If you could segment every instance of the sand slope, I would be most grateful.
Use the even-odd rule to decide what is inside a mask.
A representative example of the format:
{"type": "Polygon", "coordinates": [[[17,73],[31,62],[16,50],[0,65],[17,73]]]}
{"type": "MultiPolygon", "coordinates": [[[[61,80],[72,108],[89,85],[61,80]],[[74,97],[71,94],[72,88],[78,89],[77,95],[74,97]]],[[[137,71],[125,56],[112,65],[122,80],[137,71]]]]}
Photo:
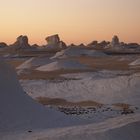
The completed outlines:
{"type": "Polygon", "coordinates": [[[0,62],[0,132],[5,131],[24,130],[28,130],[33,129],[57,127],[71,125],[80,123],[80,119],[79,121],[75,118],[68,117],[63,114],[58,112],[59,111],[52,110],[48,108],[47,109],[43,106],[37,103],[23,91],[16,77],[16,75],[13,69],[9,66],[2,62],[2,59],[0,62]]]}

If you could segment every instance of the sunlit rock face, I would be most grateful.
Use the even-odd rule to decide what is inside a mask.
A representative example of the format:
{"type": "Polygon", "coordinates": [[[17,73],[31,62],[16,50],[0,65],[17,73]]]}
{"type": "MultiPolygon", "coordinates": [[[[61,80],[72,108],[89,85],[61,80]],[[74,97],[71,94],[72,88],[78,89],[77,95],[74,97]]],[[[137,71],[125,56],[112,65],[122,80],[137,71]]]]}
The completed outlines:
{"type": "Polygon", "coordinates": [[[62,41],[60,39],[58,34],[50,36],[49,36],[46,38],[47,44],[45,47],[49,49],[65,49],[67,47],[65,43],[62,41]]]}
{"type": "Polygon", "coordinates": [[[57,44],[60,42],[60,39],[57,33],[56,35],[48,36],[46,39],[47,43],[50,44],[56,45],[57,44]]]}

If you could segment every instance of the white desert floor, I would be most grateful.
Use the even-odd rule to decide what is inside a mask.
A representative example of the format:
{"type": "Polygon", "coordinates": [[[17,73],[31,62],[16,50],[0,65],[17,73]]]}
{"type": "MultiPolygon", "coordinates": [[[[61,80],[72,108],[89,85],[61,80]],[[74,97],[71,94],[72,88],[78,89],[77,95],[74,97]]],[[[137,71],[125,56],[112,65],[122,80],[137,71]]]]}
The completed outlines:
{"type": "Polygon", "coordinates": [[[76,126],[70,127],[56,128],[45,130],[46,129],[39,130],[35,130],[31,133],[20,131],[15,132],[7,133],[2,137],[0,137],[4,140],[67,140],[65,139],[72,140],[86,140],[84,139],[93,140],[139,140],[140,136],[139,130],[140,128],[140,114],[136,114],[136,115],[123,116],[116,118],[109,119],[103,122],[99,123],[94,123],[86,125],[76,126]]]}
{"type": "MultiPolygon", "coordinates": [[[[58,139],[65,140],[65,139],[72,140],[70,139],[77,140],[83,140],[87,139],[92,140],[130,140],[134,139],[136,140],[140,138],[140,122],[139,124],[140,118],[139,109],[137,110],[134,109],[135,107],[140,108],[140,96],[139,91],[140,77],[140,73],[131,73],[131,71],[112,71],[102,70],[104,71],[82,73],[70,74],[64,74],[60,76],[67,78],[64,80],[22,80],[20,81],[23,88],[31,97],[35,99],[38,97],[44,97],[65,99],[68,101],[76,102],[81,101],[87,101],[92,100],[104,104],[104,107],[101,109],[97,109],[97,113],[83,114],[78,116],[74,115],[69,115],[76,117],[84,121],[91,120],[90,124],[83,125],[79,126],[77,125],[72,127],[68,127],[46,131],[45,130],[40,132],[31,134],[31,139],[33,136],[37,138],[41,136],[40,140],[47,140],[51,139],[52,140],[58,139]],[[108,107],[113,109],[112,104],[116,103],[122,103],[129,104],[134,111],[134,114],[122,115],[117,111],[115,109],[112,111],[103,112],[104,109],[105,111],[108,107]]],[[[59,110],[55,108],[51,109],[59,110]]]]}
{"type": "Polygon", "coordinates": [[[34,98],[39,97],[61,98],[65,99],[69,101],[70,101],[92,100],[106,104],[116,103],[120,103],[120,102],[137,105],[140,105],[139,91],[140,77],[140,73],[130,74],[130,72],[113,71],[101,71],[99,72],[78,73],[76,74],[65,74],[60,76],[67,78],[66,80],[21,80],[21,84],[26,92],[31,96],[34,98]]]}
{"type": "MultiPolygon", "coordinates": [[[[89,72],[68,74],[61,74],[62,79],[45,80],[39,79],[30,80],[28,79],[20,80],[20,85],[13,69],[2,62],[0,62],[0,140],[72,140],[140,140],[140,86],[140,74],[138,70],[135,74],[132,70],[125,71],[121,71],[115,70],[111,71],[107,70],[101,70],[93,72],[89,72]],[[34,101],[39,97],[64,99],[70,102],[90,101],[94,101],[102,104],[102,107],[94,107],[95,111],[90,112],[91,106],[81,107],[77,109],[86,111],[86,113],[78,114],[71,114],[67,115],[61,110],[64,106],[44,106],[34,101]],[[130,113],[123,112],[123,108],[114,105],[117,104],[128,104],[130,113]]],[[[44,62],[41,65],[37,64],[38,68],[43,67],[43,71],[50,69],[53,71],[56,67],[61,69],[65,63],[58,63],[63,60],[58,60],[63,54],[58,53],[55,57],[44,62]]],[[[25,63],[24,63],[23,67],[18,67],[20,70],[26,68],[31,68],[31,62],[35,59],[31,59],[25,63]]],[[[88,55],[88,53],[84,51],[84,55],[88,55]]],[[[72,67],[73,63],[70,63],[70,68],[72,67]]],[[[120,60],[120,61],[124,61],[125,58],[120,60]]]]}

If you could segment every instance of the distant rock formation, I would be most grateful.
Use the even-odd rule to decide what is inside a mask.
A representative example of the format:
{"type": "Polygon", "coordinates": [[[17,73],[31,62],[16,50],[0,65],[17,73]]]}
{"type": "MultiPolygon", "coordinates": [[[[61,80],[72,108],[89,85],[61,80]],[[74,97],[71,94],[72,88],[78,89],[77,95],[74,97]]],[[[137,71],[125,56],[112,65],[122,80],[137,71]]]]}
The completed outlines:
{"type": "Polygon", "coordinates": [[[71,43],[68,47],[68,48],[72,47],[76,47],[78,46],[73,43],[71,43]]]}
{"type": "Polygon", "coordinates": [[[135,49],[140,48],[140,45],[137,43],[128,43],[127,46],[128,48],[135,49]]]}
{"type": "Polygon", "coordinates": [[[98,44],[99,47],[104,48],[111,43],[108,41],[104,41],[106,40],[102,41],[99,43],[98,44]]]}
{"type": "Polygon", "coordinates": [[[87,45],[89,46],[93,46],[94,47],[98,45],[98,41],[95,40],[93,41],[92,42],[87,45]]]}
{"type": "Polygon", "coordinates": [[[63,49],[67,48],[66,44],[62,41],[60,39],[58,34],[50,36],[49,36],[46,38],[47,44],[45,47],[45,48],[52,49],[63,49]]]}
{"type": "Polygon", "coordinates": [[[113,46],[117,46],[120,45],[119,39],[118,36],[115,35],[112,39],[111,45],[113,46]]]}
{"type": "Polygon", "coordinates": [[[87,45],[89,47],[93,47],[95,49],[103,49],[109,44],[111,43],[107,41],[103,41],[99,42],[95,40],[96,41],[93,41],[87,45]]]}
{"type": "Polygon", "coordinates": [[[124,49],[124,43],[122,41],[122,44],[119,40],[118,36],[114,35],[111,42],[104,47],[107,49],[120,50],[124,49]]]}
{"type": "Polygon", "coordinates": [[[28,38],[25,34],[25,36],[23,35],[19,35],[21,36],[17,37],[16,42],[9,46],[7,50],[7,52],[14,53],[12,54],[17,53],[22,53],[32,51],[36,51],[38,46],[36,45],[32,45],[32,47],[29,43],[28,38]]]}
{"type": "Polygon", "coordinates": [[[47,43],[50,44],[54,44],[54,45],[59,43],[60,41],[60,39],[57,33],[56,35],[48,36],[46,39],[47,43]]]}
{"type": "Polygon", "coordinates": [[[17,39],[15,43],[10,46],[13,47],[14,47],[18,49],[19,47],[19,49],[23,49],[26,48],[31,47],[28,42],[28,37],[27,36],[19,35],[21,36],[17,37],[17,39]]]}
{"type": "Polygon", "coordinates": [[[4,48],[9,46],[5,43],[3,42],[2,42],[0,42],[0,48],[4,48]]]}
{"type": "Polygon", "coordinates": [[[41,47],[37,44],[34,44],[30,46],[33,48],[37,48],[41,47]]]}
{"type": "Polygon", "coordinates": [[[105,49],[113,51],[121,52],[122,54],[122,52],[125,53],[123,52],[128,53],[135,53],[136,51],[140,51],[140,45],[136,43],[127,43],[129,44],[122,42],[120,42],[118,36],[115,35],[112,39],[111,43],[107,45],[106,45],[105,49]]]}
{"type": "Polygon", "coordinates": [[[86,46],[86,45],[82,43],[77,46],[77,47],[81,48],[85,48],[86,46]]]}

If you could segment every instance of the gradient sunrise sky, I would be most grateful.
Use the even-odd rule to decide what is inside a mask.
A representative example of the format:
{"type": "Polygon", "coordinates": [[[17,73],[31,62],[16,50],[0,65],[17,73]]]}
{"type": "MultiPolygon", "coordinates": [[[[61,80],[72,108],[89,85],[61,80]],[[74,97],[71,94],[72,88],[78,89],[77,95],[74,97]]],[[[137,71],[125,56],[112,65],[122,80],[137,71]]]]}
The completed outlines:
{"type": "Polygon", "coordinates": [[[100,41],[104,39],[107,40],[111,40],[112,36],[116,34],[120,37],[122,41],[129,42],[136,42],[140,43],[140,0],[0,0],[0,42],[4,41],[9,44],[14,42],[17,36],[22,35],[28,35],[31,44],[37,43],[40,44],[46,44],[45,40],[44,40],[46,36],[58,33],[63,41],[67,43],[73,43],[77,44],[82,43],[88,43],[94,40],[98,40],[100,41]]]}

